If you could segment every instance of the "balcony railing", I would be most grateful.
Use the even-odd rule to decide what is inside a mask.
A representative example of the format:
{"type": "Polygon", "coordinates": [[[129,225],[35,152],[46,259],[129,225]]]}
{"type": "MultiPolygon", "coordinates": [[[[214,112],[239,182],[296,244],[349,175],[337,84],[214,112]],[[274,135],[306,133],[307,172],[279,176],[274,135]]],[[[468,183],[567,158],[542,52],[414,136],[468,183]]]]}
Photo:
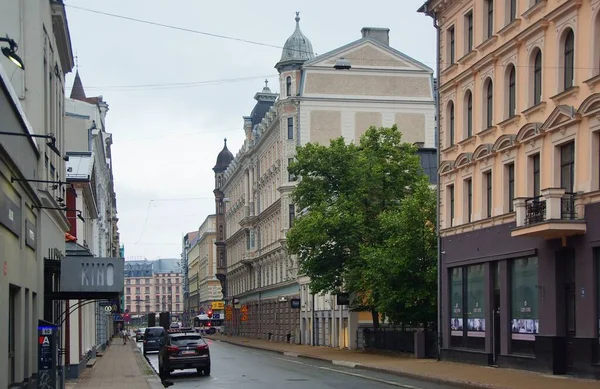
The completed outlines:
{"type": "Polygon", "coordinates": [[[583,218],[583,204],[578,198],[577,193],[567,192],[562,188],[549,188],[542,190],[541,196],[529,198],[518,198],[514,200],[514,204],[516,213],[516,227],[511,234],[513,236],[540,236],[548,239],[586,233],[586,224],[583,218]]]}
{"type": "Polygon", "coordinates": [[[526,212],[525,219],[525,224],[528,225],[543,222],[546,218],[546,201],[541,195],[536,197],[530,198],[525,200],[525,208],[526,212]]]}

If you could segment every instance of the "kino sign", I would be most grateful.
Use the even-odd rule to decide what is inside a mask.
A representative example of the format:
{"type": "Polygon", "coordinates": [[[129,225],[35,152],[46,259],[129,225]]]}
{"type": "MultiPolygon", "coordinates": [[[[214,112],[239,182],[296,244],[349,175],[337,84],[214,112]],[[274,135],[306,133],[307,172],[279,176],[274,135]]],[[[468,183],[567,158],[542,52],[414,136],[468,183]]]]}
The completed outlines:
{"type": "Polygon", "coordinates": [[[60,288],[61,292],[87,292],[110,293],[119,293],[123,291],[124,277],[124,263],[123,259],[115,258],[101,258],[88,256],[84,257],[67,256],[61,262],[61,283],[60,288]]]}

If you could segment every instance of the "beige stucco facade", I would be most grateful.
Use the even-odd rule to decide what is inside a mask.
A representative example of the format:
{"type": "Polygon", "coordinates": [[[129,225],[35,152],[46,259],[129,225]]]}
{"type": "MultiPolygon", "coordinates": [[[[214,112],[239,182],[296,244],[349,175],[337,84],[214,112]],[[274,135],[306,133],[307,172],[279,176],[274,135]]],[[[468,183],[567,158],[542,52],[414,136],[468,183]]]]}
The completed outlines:
{"type": "Polygon", "coordinates": [[[233,331],[249,336],[266,337],[299,343],[354,348],[357,321],[351,324],[347,307],[337,305],[331,295],[312,295],[307,288],[309,279],[300,275],[297,259],[285,251],[285,236],[292,226],[297,211],[290,197],[297,180],[288,174],[287,167],[295,156],[297,147],[311,142],[328,145],[330,140],[342,136],[349,142],[357,142],[370,125],[390,127],[395,124],[402,130],[405,141],[434,148],[435,130],[435,116],[433,92],[433,70],[389,46],[388,29],[364,28],[362,32],[363,38],[320,56],[290,64],[283,60],[276,66],[280,73],[279,97],[266,88],[255,97],[259,102],[272,98],[274,103],[256,124],[255,113],[244,118],[245,143],[224,172],[216,176],[217,192],[223,193],[225,226],[227,298],[234,303],[235,310],[245,305],[249,307],[247,322],[234,313],[233,322],[229,324],[233,331]],[[352,63],[351,70],[336,70],[333,66],[341,56],[352,63]],[[290,308],[290,301],[296,298],[301,300],[301,307],[290,308]]]}
{"type": "Polygon", "coordinates": [[[600,80],[599,73],[600,53],[595,37],[599,32],[598,1],[570,1],[546,0],[531,6],[525,1],[518,2],[517,19],[510,23],[507,14],[508,8],[497,7],[494,14],[495,32],[491,38],[485,40],[481,18],[474,17],[473,50],[469,52],[466,47],[465,14],[472,11],[476,16],[485,13],[483,2],[452,2],[444,10],[445,21],[441,26],[442,71],[440,77],[440,126],[441,156],[440,173],[442,193],[440,220],[444,235],[489,225],[514,219],[516,215],[512,210],[510,199],[534,197],[533,176],[532,157],[538,153],[541,158],[539,189],[560,187],[560,146],[573,141],[577,158],[572,192],[586,192],[578,199],[583,203],[600,200],[599,194],[594,192],[600,190],[599,171],[599,124],[597,114],[600,95],[593,95],[600,80]],[[564,52],[565,38],[571,30],[574,34],[574,59],[572,83],[565,88],[564,52]],[[455,28],[455,62],[451,63],[449,47],[449,29],[455,28]],[[487,88],[491,81],[493,88],[490,127],[487,118],[487,88]],[[486,174],[492,170],[491,215],[488,210],[486,174]],[[508,193],[508,168],[512,163],[514,171],[514,195],[508,193]],[[472,180],[472,201],[469,213],[467,180],[472,180]],[[454,189],[454,212],[448,207],[451,200],[449,188],[452,184],[454,189]],[[541,84],[535,85],[536,69],[541,72],[541,84]],[[513,68],[515,85],[513,93],[509,84],[513,68]],[[536,67],[535,60],[539,52],[541,56],[541,67],[536,67]],[[472,116],[468,118],[469,95],[471,96],[472,116]],[[509,100],[513,101],[513,111],[509,112],[509,100]]]}
{"type": "Polygon", "coordinates": [[[600,345],[600,230],[596,227],[600,222],[600,12],[600,0],[427,1],[420,10],[433,17],[439,25],[439,134],[441,161],[439,168],[440,203],[440,265],[441,298],[438,305],[443,341],[441,356],[445,358],[564,374],[569,373],[597,378],[600,345]]]}

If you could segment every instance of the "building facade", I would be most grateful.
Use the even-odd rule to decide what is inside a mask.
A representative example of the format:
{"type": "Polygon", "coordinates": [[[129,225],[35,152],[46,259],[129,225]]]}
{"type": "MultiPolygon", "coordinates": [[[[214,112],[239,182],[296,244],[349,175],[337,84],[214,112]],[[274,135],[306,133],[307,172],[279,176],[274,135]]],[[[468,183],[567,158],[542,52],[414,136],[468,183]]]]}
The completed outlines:
{"type": "Polygon", "coordinates": [[[178,317],[183,313],[183,279],[179,259],[160,259],[152,261],[144,260],[125,261],[125,289],[124,293],[125,311],[130,314],[133,320],[147,314],[167,311],[178,317]]]}
{"type": "MultiPolygon", "coordinates": [[[[111,142],[106,142],[112,135],[106,132],[106,115],[109,105],[100,97],[86,97],[78,71],[75,77],[70,99],[65,99],[65,146],[69,159],[66,163],[66,180],[70,185],[66,193],[67,217],[70,223],[69,238],[67,254],[78,255],[87,255],[105,258],[114,256],[112,230],[118,219],[112,217],[112,212],[117,208],[113,203],[114,196],[112,168],[109,161],[111,142]]],[[[66,371],[67,378],[78,377],[89,359],[104,349],[113,327],[112,315],[107,313],[100,303],[86,305],[84,300],[68,301],[73,313],[65,322],[65,330],[69,335],[70,339],[66,353],[69,362],[66,371]]]]}
{"type": "Polygon", "coordinates": [[[369,315],[349,314],[346,307],[333,304],[332,296],[313,295],[307,290],[308,278],[299,279],[297,259],[285,252],[285,237],[295,218],[296,210],[290,198],[297,180],[287,172],[287,166],[294,159],[296,148],[309,142],[327,144],[330,139],[342,136],[349,142],[356,142],[369,126],[398,126],[407,142],[430,148],[435,146],[435,113],[433,93],[433,70],[389,46],[389,28],[362,28],[362,38],[315,58],[309,39],[301,31],[297,14],[295,31],[285,43],[280,60],[275,66],[279,73],[279,93],[272,93],[267,86],[255,96],[257,103],[251,115],[244,118],[245,143],[234,158],[225,146],[215,165],[218,242],[221,280],[226,277],[227,300],[232,303],[232,317],[226,322],[233,333],[284,341],[355,348],[354,338],[359,321],[371,319],[369,315]],[[337,70],[333,67],[341,57],[351,63],[351,70],[337,70]],[[301,305],[292,307],[292,302],[299,298],[301,305]]]}
{"type": "MultiPolygon", "coordinates": [[[[31,206],[42,204],[34,186],[26,182],[11,182],[11,177],[24,178],[26,173],[36,168],[41,154],[36,142],[25,136],[12,136],[0,135],[0,177],[1,183],[0,198],[2,211],[0,215],[0,248],[2,267],[0,274],[0,304],[6,310],[0,321],[0,331],[6,335],[0,338],[0,349],[7,351],[0,353],[0,366],[4,367],[0,379],[0,388],[15,385],[34,388],[37,369],[37,323],[43,313],[43,267],[39,266],[42,255],[38,238],[40,229],[39,220],[41,212],[31,206]]],[[[23,135],[35,133],[33,129],[27,121],[17,95],[2,62],[0,66],[0,123],[3,131],[18,133],[23,135]]],[[[13,64],[9,70],[11,74],[14,70],[13,64]]]]}
{"type": "Polygon", "coordinates": [[[600,378],[600,229],[593,227],[600,223],[600,94],[595,90],[600,82],[600,0],[480,1],[446,1],[430,0],[420,10],[435,18],[439,34],[439,135],[441,162],[439,167],[442,300],[439,305],[443,336],[442,357],[485,364],[494,364],[561,374],[570,373],[600,378]]]}
{"type": "Polygon", "coordinates": [[[65,254],[65,233],[69,228],[66,213],[61,210],[58,199],[65,197],[64,108],[64,77],[74,66],[66,12],[61,0],[29,2],[1,2],[0,7],[0,34],[13,39],[18,46],[18,53],[25,65],[24,70],[15,70],[14,64],[4,55],[0,56],[0,67],[10,75],[3,78],[2,94],[6,102],[0,121],[11,129],[2,131],[34,135],[33,144],[22,136],[1,135],[3,148],[10,156],[13,150],[20,150],[21,155],[12,162],[3,154],[5,180],[3,209],[6,209],[8,230],[2,233],[5,250],[13,250],[3,253],[4,269],[2,273],[7,283],[1,294],[5,299],[1,305],[8,308],[7,321],[1,320],[2,331],[7,334],[8,344],[2,342],[8,352],[0,356],[0,366],[7,366],[7,374],[0,374],[0,386],[7,387],[13,385],[34,386],[37,373],[37,328],[39,318],[56,324],[65,306],[64,302],[45,298],[57,285],[44,281],[45,270],[53,267],[50,263],[61,261],[65,254]],[[29,183],[35,187],[36,194],[29,193],[29,183]],[[28,259],[32,254],[37,262],[31,263],[28,259]],[[10,228],[14,229],[12,235],[6,235],[10,228]],[[15,239],[22,239],[21,243],[15,243],[15,239]],[[37,211],[30,211],[32,204],[37,211]],[[14,176],[18,181],[11,182],[14,176]]]}

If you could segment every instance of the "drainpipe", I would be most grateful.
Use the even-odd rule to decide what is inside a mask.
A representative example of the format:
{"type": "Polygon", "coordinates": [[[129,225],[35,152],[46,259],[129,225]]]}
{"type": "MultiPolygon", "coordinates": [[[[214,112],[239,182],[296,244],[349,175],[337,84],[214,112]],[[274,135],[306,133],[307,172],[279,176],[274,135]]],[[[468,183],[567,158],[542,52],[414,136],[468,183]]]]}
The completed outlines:
{"type": "MultiPolygon", "coordinates": [[[[437,300],[438,304],[437,327],[438,338],[437,336],[438,359],[440,359],[442,344],[440,340],[442,337],[442,320],[443,316],[442,291],[442,278],[443,274],[442,257],[442,249],[441,245],[439,216],[440,216],[440,203],[441,199],[440,180],[438,174],[436,210],[437,214],[436,230],[437,240],[437,300]]],[[[428,9],[428,3],[426,3],[418,10],[433,19],[433,25],[436,30],[436,65],[437,87],[433,90],[436,100],[436,122],[437,142],[436,147],[437,165],[439,169],[441,161],[440,148],[440,138],[439,134],[440,128],[440,98],[439,93],[441,64],[440,63],[440,55],[441,51],[440,44],[440,27],[439,27],[436,13],[432,10],[428,9]]]]}

